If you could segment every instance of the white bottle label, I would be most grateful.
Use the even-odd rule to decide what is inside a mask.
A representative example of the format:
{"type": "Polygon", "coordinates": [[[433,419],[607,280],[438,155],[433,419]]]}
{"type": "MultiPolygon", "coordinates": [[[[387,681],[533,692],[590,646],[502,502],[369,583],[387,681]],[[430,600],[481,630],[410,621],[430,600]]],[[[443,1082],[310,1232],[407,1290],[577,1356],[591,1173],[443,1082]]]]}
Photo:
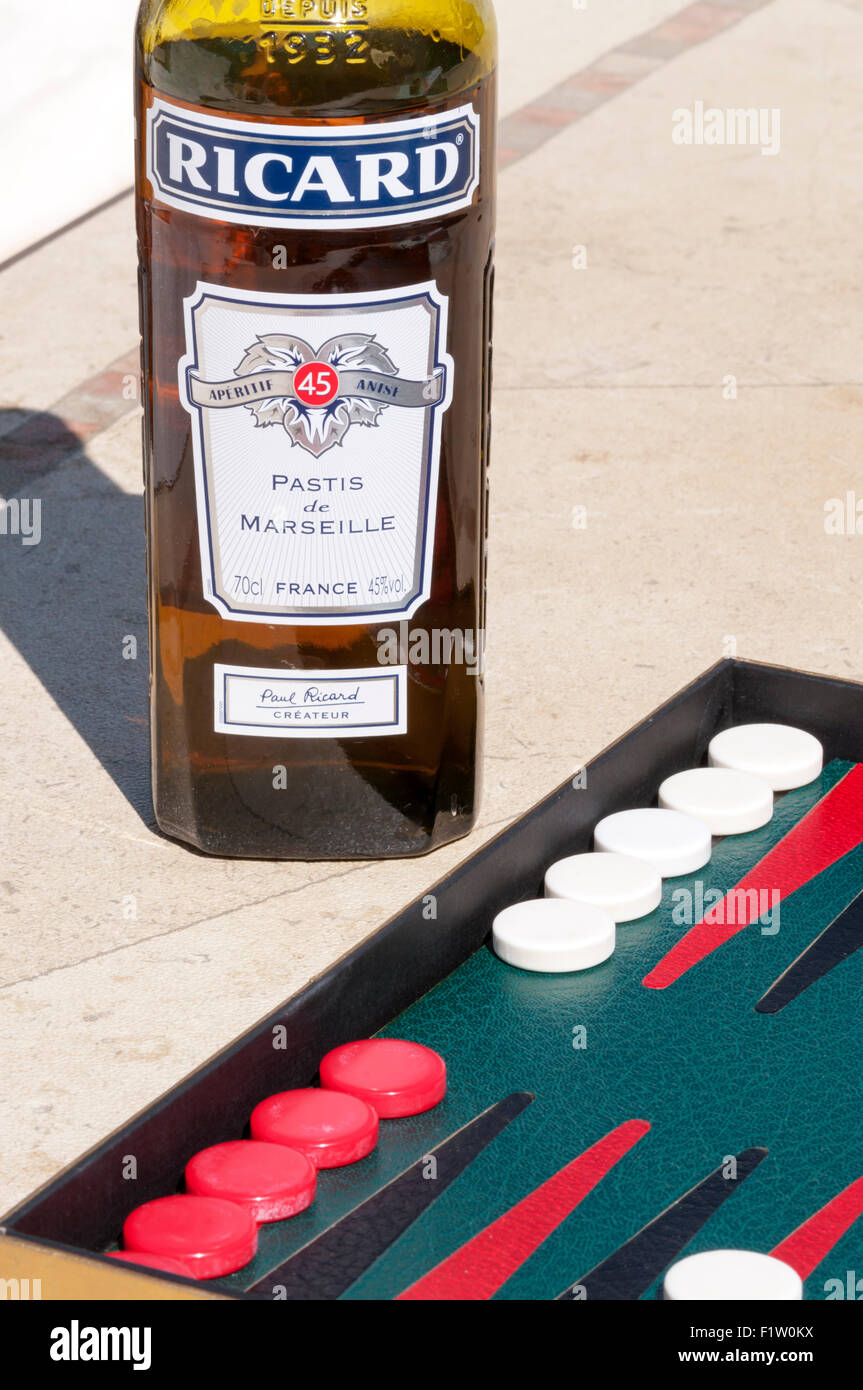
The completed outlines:
{"type": "Polygon", "coordinates": [[[321,123],[295,126],[285,123],[245,120],[215,111],[195,111],[155,96],[147,113],[146,171],[155,199],[184,213],[250,226],[294,228],[349,229],[398,226],[446,216],[471,205],[480,181],[480,116],[471,105],[397,121],[336,124],[321,123]]]}
{"type": "Polygon", "coordinates": [[[407,667],[299,672],[215,665],[215,732],[253,737],[314,738],[358,738],[402,734],[407,731],[407,667]]]}
{"type": "Polygon", "coordinates": [[[258,293],[200,282],[185,304],[187,354],[179,364],[180,400],[192,418],[204,595],[226,620],[287,625],[359,625],[411,617],[430,594],[443,415],[452,401],[453,361],[447,351],[448,301],[432,282],[378,293],[308,296],[258,293]]]}

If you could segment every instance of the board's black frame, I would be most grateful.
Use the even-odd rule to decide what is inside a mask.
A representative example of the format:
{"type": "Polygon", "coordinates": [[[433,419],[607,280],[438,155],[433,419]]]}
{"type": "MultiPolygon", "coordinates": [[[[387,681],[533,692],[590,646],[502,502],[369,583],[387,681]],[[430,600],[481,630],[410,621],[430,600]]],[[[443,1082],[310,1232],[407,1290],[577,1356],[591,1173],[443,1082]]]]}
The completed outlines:
{"type": "Polygon", "coordinates": [[[323,1054],[344,1041],[374,1034],[463,963],[486,942],[495,913],[511,903],[541,894],[545,868],[557,858],[589,848],[594,825],[601,817],[624,807],[650,805],[663,778],[703,761],[712,735],[730,724],[755,721],[784,722],[807,728],[824,743],[826,757],[863,761],[863,684],[729,658],[717,664],[588,764],[584,775],[573,777],[429,891],[438,899],[436,920],[429,922],[425,894],[299,993],[9,1213],[1,1225],[6,1234],[77,1253],[97,1254],[115,1242],[130,1208],[130,1187],[123,1177],[123,1158],[133,1153],[139,1161],[134,1206],[179,1189],[186,1160],[197,1150],[242,1134],[254,1105],[271,1092],[310,1084],[323,1054]],[[286,1047],[273,1048],[275,1028],[285,1029],[286,1047]]]}

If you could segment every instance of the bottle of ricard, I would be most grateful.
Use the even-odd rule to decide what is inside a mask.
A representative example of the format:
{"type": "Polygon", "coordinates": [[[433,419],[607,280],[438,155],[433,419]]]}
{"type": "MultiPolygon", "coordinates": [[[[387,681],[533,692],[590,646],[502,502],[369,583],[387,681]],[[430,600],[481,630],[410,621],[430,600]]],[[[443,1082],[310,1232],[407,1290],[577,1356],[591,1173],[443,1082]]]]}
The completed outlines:
{"type": "Polygon", "coordinates": [[[476,816],[483,693],[484,604],[493,272],[496,30],[487,0],[146,0],[138,21],[138,213],[144,370],[154,798],[160,829],[213,855],[290,859],[380,858],[421,854],[468,833],[476,816]]]}

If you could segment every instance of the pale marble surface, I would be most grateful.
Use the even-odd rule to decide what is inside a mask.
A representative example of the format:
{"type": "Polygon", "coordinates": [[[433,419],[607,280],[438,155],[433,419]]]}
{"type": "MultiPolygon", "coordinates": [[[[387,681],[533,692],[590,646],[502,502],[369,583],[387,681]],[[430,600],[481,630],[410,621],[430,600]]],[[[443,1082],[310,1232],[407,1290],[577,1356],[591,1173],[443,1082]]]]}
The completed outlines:
{"type": "MultiPolygon", "coordinates": [[[[0,537],[2,791],[0,1037],[4,1065],[0,1122],[0,1209],[15,1202],[327,967],[652,708],[727,652],[860,678],[862,538],[824,533],[824,502],[859,486],[856,449],[863,392],[857,347],[862,95],[854,64],[863,22],[859,9],[819,0],[778,0],[725,34],[681,57],[502,175],[490,619],[491,637],[486,795],[481,827],[472,839],[421,862],[362,866],[223,863],[194,857],[147,830],[145,661],[122,662],[122,637],[144,634],[138,416],[127,416],[40,486],[46,518],[43,545],[26,552],[0,537]],[[670,141],[671,111],[694,100],[782,107],[783,150],[774,160],[743,148],[678,148],[670,141]],[[573,245],[588,246],[588,270],[570,268],[573,245]],[[738,377],[737,400],[722,399],[725,376],[738,377]],[[573,529],[573,507],[587,508],[587,529],[573,529]]],[[[135,342],[134,250],[127,207],[116,209],[4,275],[3,380],[17,405],[44,406],[135,342]]],[[[522,102],[595,55],[576,43],[507,79],[522,102]]],[[[500,0],[505,52],[518,45],[520,3],[500,0]]],[[[622,37],[645,29],[645,5],[626,0],[622,37]]],[[[577,14],[603,52],[608,20],[577,14]]]]}

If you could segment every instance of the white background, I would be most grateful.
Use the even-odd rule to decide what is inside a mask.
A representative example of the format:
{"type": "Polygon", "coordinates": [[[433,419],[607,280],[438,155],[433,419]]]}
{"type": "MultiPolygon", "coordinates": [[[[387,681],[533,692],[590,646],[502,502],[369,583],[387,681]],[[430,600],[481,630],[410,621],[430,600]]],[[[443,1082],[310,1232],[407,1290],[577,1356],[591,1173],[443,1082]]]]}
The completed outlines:
{"type": "Polygon", "coordinates": [[[133,42],[137,0],[71,0],[46,6],[35,0],[0,0],[0,45],[4,79],[0,87],[0,178],[5,214],[0,225],[0,261],[5,259],[123,190],[133,183],[133,42]]]}

